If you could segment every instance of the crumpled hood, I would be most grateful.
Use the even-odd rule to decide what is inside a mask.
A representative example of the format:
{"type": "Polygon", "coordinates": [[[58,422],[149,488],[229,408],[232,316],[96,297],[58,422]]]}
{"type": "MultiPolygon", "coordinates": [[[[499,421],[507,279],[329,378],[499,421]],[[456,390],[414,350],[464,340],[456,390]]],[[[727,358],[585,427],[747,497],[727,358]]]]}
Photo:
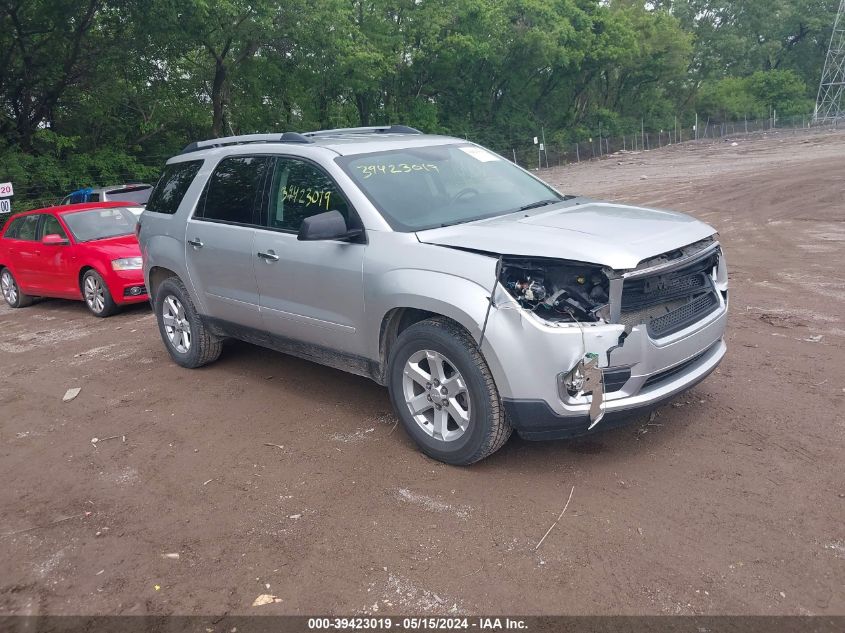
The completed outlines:
{"type": "Polygon", "coordinates": [[[422,243],[464,248],[506,255],[546,257],[600,264],[618,270],[633,269],[643,260],[693,243],[711,236],[717,232],[712,227],[685,214],[588,200],[583,197],[528,212],[418,232],[417,237],[422,243]]]}

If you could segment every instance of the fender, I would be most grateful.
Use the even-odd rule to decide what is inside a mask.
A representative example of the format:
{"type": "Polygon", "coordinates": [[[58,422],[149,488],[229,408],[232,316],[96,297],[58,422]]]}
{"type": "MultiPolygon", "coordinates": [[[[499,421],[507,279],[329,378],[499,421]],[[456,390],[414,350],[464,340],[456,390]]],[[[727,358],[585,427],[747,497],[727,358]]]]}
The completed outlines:
{"type": "Polygon", "coordinates": [[[491,288],[487,288],[467,279],[453,274],[415,269],[396,269],[385,274],[379,281],[380,295],[367,302],[367,312],[379,318],[367,319],[366,326],[367,350],[378,359],[381,328],[385,315],[396,308],[413,308],[436,313],[454,320],[466,329],[477,343],[480,339],[482,327],[489,303],[494,274],[495,260],[491,260],[491,288]]]}

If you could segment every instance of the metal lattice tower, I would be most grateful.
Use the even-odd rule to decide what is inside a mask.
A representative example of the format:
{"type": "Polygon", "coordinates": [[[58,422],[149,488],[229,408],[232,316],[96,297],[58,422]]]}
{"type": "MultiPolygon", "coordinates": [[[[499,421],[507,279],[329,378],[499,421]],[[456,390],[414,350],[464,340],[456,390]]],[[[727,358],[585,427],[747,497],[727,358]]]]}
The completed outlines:
{"type": "Polygon", "coordinates": [[[845,110],[843,110],[843,93],[845,93],[845,0],[841,0],[836,18],[820,84],[816,105],[814,118],[815,122],[822,122],[834,120],[845,117],[845,110]]]}

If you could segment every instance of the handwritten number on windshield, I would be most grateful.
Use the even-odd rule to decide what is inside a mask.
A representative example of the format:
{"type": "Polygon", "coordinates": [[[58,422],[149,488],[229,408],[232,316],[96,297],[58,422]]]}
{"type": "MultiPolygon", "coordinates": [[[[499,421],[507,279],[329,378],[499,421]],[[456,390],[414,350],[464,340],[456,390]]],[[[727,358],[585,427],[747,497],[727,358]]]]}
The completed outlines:
{"type": "Polygon", "coordinates": [[[355,166],[360,170],[365,180],[377,175],[400,174],[404,174],[416,172],[435,172],[439,173],[439,168],[435,165],[422,163],[418,164],[400,163],[399,164],[363,165],[355,166]]]}

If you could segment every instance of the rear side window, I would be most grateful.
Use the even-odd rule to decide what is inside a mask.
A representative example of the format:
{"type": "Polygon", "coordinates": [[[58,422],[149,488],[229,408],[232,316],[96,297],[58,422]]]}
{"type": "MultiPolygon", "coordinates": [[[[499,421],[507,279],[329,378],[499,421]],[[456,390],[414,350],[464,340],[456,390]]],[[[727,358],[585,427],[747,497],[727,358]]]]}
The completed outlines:
{"type": "Polygon", "coordinates": [[[197,209],[196,216],[205,220],[239,224],[256,224],[256,207],[270,161],[270,157],[230,157],[221,161],[215,169],[208,182],[197,209]]]}
{"type": "Polygon", "coordinates": [[[18,217],[11,221],[8,228],[4,234],[5,238],[13,239],[17,239],[17,234],[23,222],[27,218],[23,217],[18,217]]]}
{"type": "Polygon", "coordinates": [[[189,161],[167,165],[161,177],[150,195],[147,205],[147,209],[156,213],[175,214],[184,196],[199,170],[203,161],[189,161]]]}
{"type": "Polygon", "coordinates": [[[35,241],[38,239],[38,223],[42,215],[38,214],[23,216],[21,224],[17,231],[16,238],[20,240],[35,241]]]}

